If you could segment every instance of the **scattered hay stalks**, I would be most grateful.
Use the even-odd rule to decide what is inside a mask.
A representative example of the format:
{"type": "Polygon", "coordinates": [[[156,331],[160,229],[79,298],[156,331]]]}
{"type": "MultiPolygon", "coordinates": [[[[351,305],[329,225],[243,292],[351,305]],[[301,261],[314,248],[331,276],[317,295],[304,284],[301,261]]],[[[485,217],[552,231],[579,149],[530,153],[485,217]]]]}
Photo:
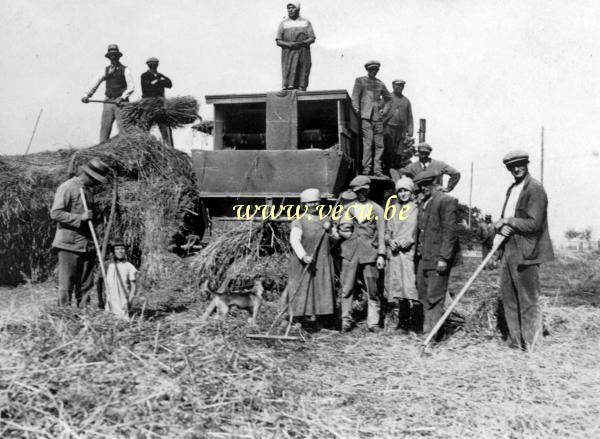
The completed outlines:
{"type": "MultiPolygon", "coordinates": [[[[117,136],[99,145],[83,149],[66,149],[23,156],[0,156],[0,284],[14,284],[26,279],[37,281],[47,278],[56,263],[51,247],[56,225],[50,220],[50,211],[55,191],[61,183],[77,173],[79,167],[95,156],[111,166],[118,184],[118,197],[116,221],[111,232],[112,237],[122,236],[128,248],[133,263],[138,264],[147,260],[150,265],[142,263],[142,270],[152,274],[147,278],[152,282],[165,273],[164,269],[153,272],[159,254],[165,253],[169,237],[180,228],[199,235],[201,226],[189,212],[198,212],[200,201],[189,157],[180,151],[166,148],[147,133],[137,129],[124,136],[117,136]]],[[[95,190],[95,225],[99,236],[103,236],[110,212],[112,181],[95,190]]]]}
{"type": "Polygon", "coordinates": [[[152,126],[159,123],[165,124],[173,128],[178,128],[184,125],[190,124],[198,119],[199,104],[195,98],[191,96],[178,96],[180,97],[168,98],[157,97],[155,98],[146,98],[130,103],[125,104],[121,110],[124,125],[130,129],[137,128],[149,131],[152,126]]]}
{"type": "Polygon", "coordinates": [[[192,263],[193,270],[196,274],[198,284],[208,280],[214,288],[224,288],[243,289],[251,286],[254,279],[261,277],[267,288],[274,292],[281,292],[287,281],[287,261],[290,250],[287,236],[289,229],[284,223],[258,222],[243,222],[213,238],[209,244],[195,257],[192,263]]]}

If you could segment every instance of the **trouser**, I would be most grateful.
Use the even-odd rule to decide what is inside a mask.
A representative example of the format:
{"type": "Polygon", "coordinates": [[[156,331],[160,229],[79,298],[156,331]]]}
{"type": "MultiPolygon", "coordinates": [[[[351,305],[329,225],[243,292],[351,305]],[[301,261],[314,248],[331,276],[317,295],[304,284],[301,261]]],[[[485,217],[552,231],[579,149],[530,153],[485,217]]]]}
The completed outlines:
{"type": "Polygon", "coordinates": [[[520,266],[516,263],[504,258],[500,280],[500,288],[505,317],[512,346],[528,350],[532,350],[536,344],[540,343],[542,335],[542,316],[539,304],[540,285],[539,278],[539,265],[520,266]]]}
{"type": "MultiPolygon", "coordinates": [[[[440,274],[434,269],[424,269],[420,263],[417,272],[417,287],[419,295],[419,299],[423,306],[424,317],[423,330],[424,333],[429,333],[442,316],[445,310],[445,302],[450,272],[447,270],[445,274],[440,274]]],[[[441,327],[437,334],[438,338],[444,333],[441,327]]]]}
{"type": "Polygon", "coordinates": [[[92,290],[94,282],[93,272],[95,259],[93,253],[80,253],[64,250],[58,250],[58,306],[70,305],[73,295],[74,295],[78,307],[86,306],[90,301],[90,291],[92,290]]]}
{"type": "MultiPolygon", "coordinates": [[[[122,120],[120,107],[114,104],[104,103],[103,108],[101,119],[100,136],[100,143],[104,142],[110,138],[113,122],[117,121],[116,122],[119,133],[123,132],[122,120]]],[[[105,100],[111,100],[111,98],[105,97],[105,100]]]]}
{"type": "Polygon", "coordinates": [[[362,165],[362,173],[365,175],[373,173],[377,175],[382,173],[382,158],[384,150],[383,133],[383,125],[382,121],[375,121],[364,119],[362,119],[363,156],[362,165]]]}
{"type": "Polygon", "coordinates": [[[402,153],[403,143],[406,131],[403,127],[397,126],[385,125],[383,137],[384,141],[384,165],[389,169],[400,169],[406,165],[403,161],[402,153]]]}
{"type": "Polygon", "coordinates": [[[161,134],[162,141],[164,145],[168,146],[173,147],[172,131],[169,125],[165,123],[158,123],[158,128],[161,134]]]}
{"type": "Polygon", "coordinates": [[[360,264],[355,260],[351,260],[343,259],[341,273],[342,295],[341,307],[342,311],[342,322],[347,325],[352,323],[352,312],[353,294],[355,282],[358,275],[362,276],[368,297],[368,304],[367,323],[368,327],[374,327],[380,325],[381,291],[378,284],[379,272],[375,263],[360,264]]]}

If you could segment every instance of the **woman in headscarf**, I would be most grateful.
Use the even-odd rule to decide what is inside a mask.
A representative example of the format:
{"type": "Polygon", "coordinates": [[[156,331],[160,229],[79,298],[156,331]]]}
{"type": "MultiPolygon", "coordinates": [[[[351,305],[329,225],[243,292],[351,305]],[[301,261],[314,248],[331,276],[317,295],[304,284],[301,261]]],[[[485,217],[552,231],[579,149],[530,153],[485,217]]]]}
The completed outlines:
{"type": "Polygon", "coordinates": [[[397,198],[393,200],[395,207],[394,214],[386,223],[385,241],[387,248],[387,259],[385,281],[386,296],[388,300],[398,299],[399,309],[399,315],[398,328],[407,331],[411,329],[417,329],[420,311],[416,282],[414,262],[415,250],[415,241],[418,211],[416,205],[411,198],[414,185],[411,179],[407,177],[400,177],[395,186],[397,198]]]}
{"type": "Polygon", "coordinates": [[[316,208],[320,202],[320,193],[318,189],[307,189],[300,194],[300,201],[306,208],[306,214],[291,223],[290,241],[293,251],[290,259],[288,275],[288,284],[282,297],[281,306],[287,308],[286,313],[291,312],[293,317],[298,321],[308,317],[309,321],[316,321],[317,316],[322,316],[334,314],[335,308],[334,272],[329,240],[332,232],[331,224],[328,218],[320,218],[316,208]]]}

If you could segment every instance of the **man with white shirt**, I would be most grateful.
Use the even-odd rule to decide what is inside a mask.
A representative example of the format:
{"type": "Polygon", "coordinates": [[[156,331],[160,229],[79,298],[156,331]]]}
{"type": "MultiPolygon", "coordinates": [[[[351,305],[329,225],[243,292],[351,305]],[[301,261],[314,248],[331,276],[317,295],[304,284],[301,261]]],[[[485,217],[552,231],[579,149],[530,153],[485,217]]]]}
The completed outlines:
{"type": "Polygon", "coordinates": [[[508,189],[500,220],[495,225],[497,232],[506,238],[503,248],[500,288],[502,301],[508,329],[508,343],[510,347],[527,350],[531,350],[540,342],[542,334],[542,317],[539,302],[540,287],[539,276],[539,264],[553,260],[554,256],[548,229],[547,212],[548,199],[545,191],[541,184],[530,176],[528,172],[529,155],[526,151],[516,150],[504,156],[503,161],[515,181],[508,189]]]}
{"type": "Polygon", "coordinates": [[[413,179],[422,172],[428,169],[436,173],[435,185],[442,186],[443,181],[443,175],[448,175],[450,178],[446,188],[440,189],[444,192],[451,192],[460,180],[461,175],[459,171],[442,161],[433,159],[430,156],[433,148],[427,143],[423,142],[418,145],[417,152],[419,160],[405,167],[398,170],[394,169],[390,169],[390,175],[395,182],[402,176],[407,176],[413,179]]]}
{"type": "Polygon", "coordinates": [[[116,44],[110,44],[105,57],[109,59],[111,64],[105,68],[103,75],[97,79],[81,101],[87,104],[102,82],[105,82],[106,87],[105,92],[105,101],[110,101],[110,103],[104,103],[101,119],[100,138],[100,143],[109,139],[113,123],[116,120],[119,133],[123,132],[120,110],[120,105],[124,102],[128,102],[128,98],[134,92],[134,84],[130,70],[119,61],[122,56],[122,54],[116,44]]]}
{"type": "Polygon", "coordinates": [[[342,266],[341,271],[342,301],[342,332],[351,331],[353,325],[352,312],[353,293],[357,275],[361,275],[368,294],[368,308],[367,323],[369,331],[376,332],[381,331],[380,322],[381,290],[379,280],[380,272],[385,266],[386,253],[384,212],[382,207],[368,198],[370,189],[370,179],[366,176],[357,176],[350,182],[350,186],[357,196],[357,200],[347,207],[340,222],[339,235],[346,240],[341,243],[342,266]]]}

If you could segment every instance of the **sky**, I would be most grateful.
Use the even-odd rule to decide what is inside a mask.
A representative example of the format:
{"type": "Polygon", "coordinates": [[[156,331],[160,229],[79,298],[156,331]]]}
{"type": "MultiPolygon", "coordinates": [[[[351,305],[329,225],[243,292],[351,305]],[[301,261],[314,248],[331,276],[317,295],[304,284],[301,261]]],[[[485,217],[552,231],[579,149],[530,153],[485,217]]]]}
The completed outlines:
{"type": "MultiPolygon", "coordinates": [[[[452,194],[468,204],[471,161],[474,167],[472,203],[497,218],[511,179],[500,159],[513,148],[530,152],[532,176],[540,178],[540,130],[545,127],[544,185],[549,196],[549,222],[552,238],[560,241],[566,229],[592,226],[596,238],[600,238],[600,185],[593,182],[600,170],[600,2],[581,0],[514,1],[468,0],[303,0],[301,14],[312,22],[317,38],[312,48],[312,67],[309,90],[351,89],[355,77],[364,75],[364,61],[374,58],[382,62],[379,76],[390,88],[393,78],[406,80],[405,95],[411,100],[415,119],[427,118],[427,140],[433,147],[432,156],[460,169],[463,178],[452,194]]],[[[22,154],[26,150],[39,110],[44,109],[30,152],[70,147],[86,147],[97,143],[101,105],[80,103],[81,98],[108,62],[104,57],[108,43],[117,43],[124,55],[121,61],[131,69],[137,85],[133,98],[139,98],[139,75],[146,70],[145,60],[152,55],[161,59],[159,69],[174,81],[169,96],[193,94],[200,100],[202,117],[212,119],[212,109],[203,98],[208,94],[264,92],[280,88],[280,50],[273,41],[278,24],[286,14],[284,0],[170,0],[22,0],[18,2],[0,0],[0,55],[4,80],[0,82],[2,134],[0,154],[22,154]]]]}

